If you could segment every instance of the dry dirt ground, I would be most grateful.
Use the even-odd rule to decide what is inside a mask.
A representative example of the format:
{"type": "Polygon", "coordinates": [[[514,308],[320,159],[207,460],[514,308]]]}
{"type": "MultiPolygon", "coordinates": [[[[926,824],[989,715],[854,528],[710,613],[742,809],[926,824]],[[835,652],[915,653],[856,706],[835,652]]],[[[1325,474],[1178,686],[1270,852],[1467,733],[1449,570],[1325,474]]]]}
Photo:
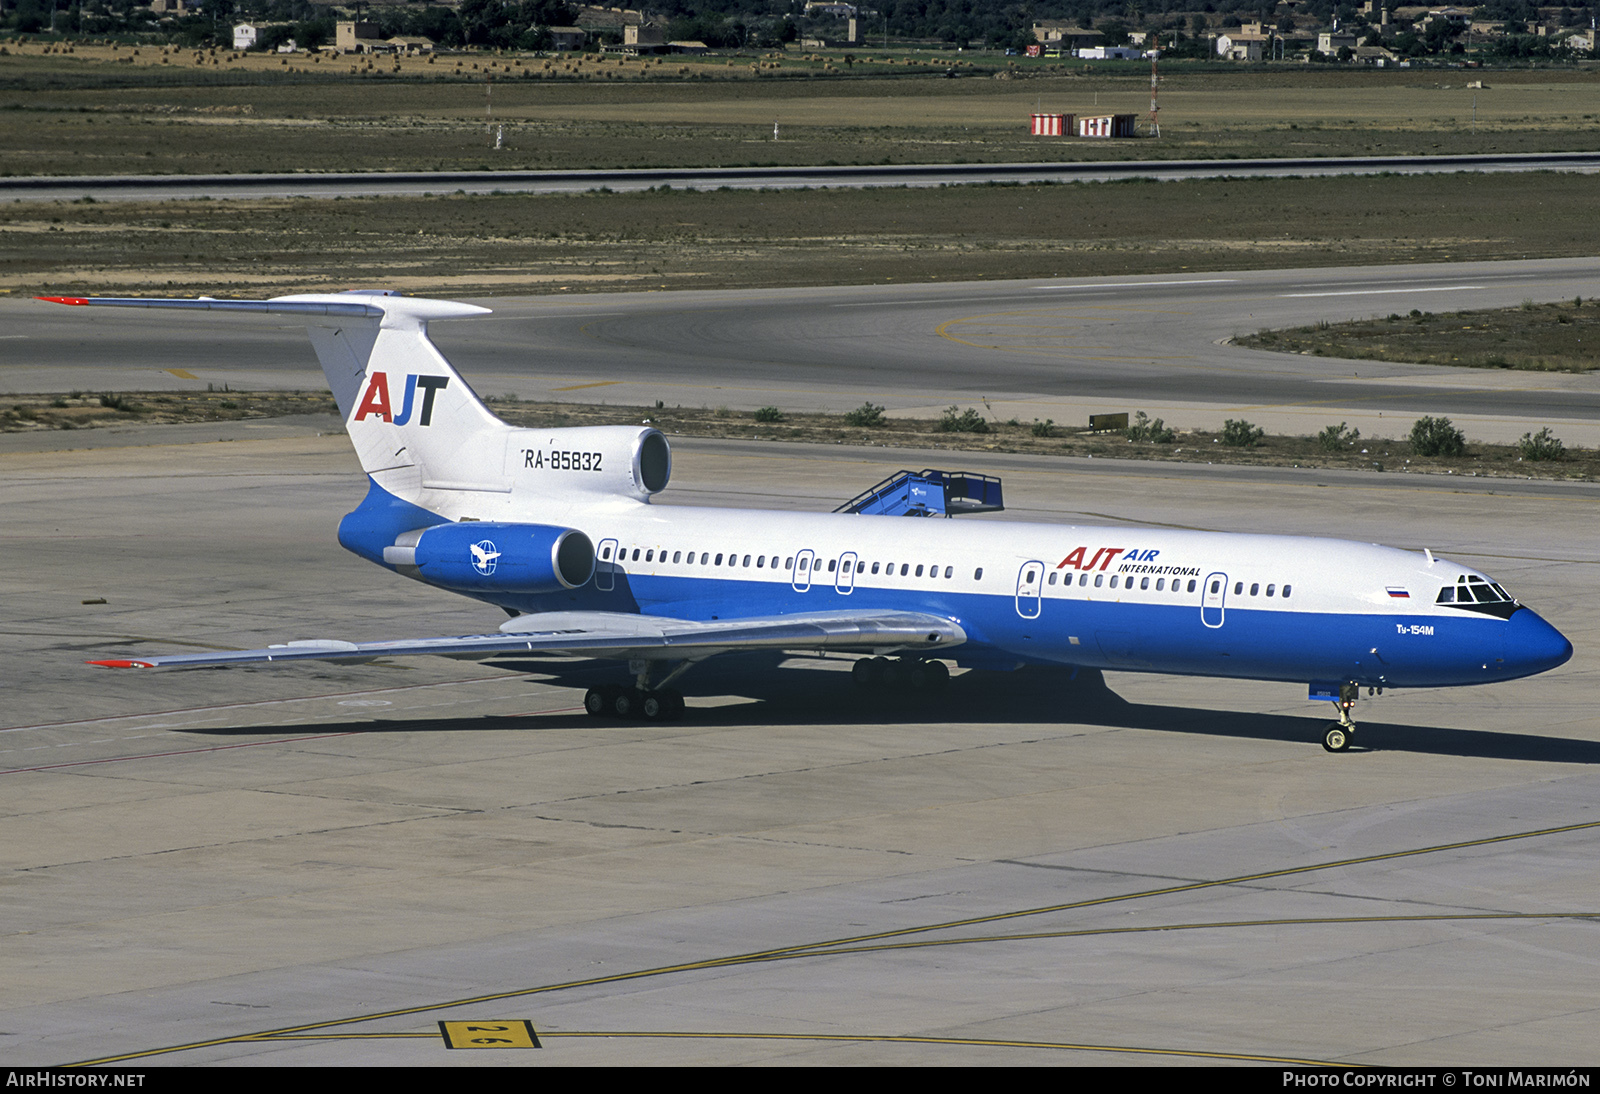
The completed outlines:
{"type": "MultiPolygon", "coordinates": [[[[670,435],[795,442],[865,444],[895,448],[988,451],[1166,461],[1341,468],[1382,472],[1591,480],[1600,472],[1600,452],[1570,447],[1560,459],[1530,460],[1515,446],[1473,443],[1460,457],[1422,457],[1404,439],[1351,436],[1329,447],[1314,437],[1264,435],[1251,445],[1230,444],[1227,434],[1179,430],[1163,441],[1132,438],[1122,430],[1090,431],[1080,423],[1001,421],[983,406],[952,407],[940,420],[868,414],[869,425],[858,415],[794,414],[775,407],[751,414],[724,407],[636,407],[598,404],[542,403],[491,397],[486,400],[499,417],[517,426],[573,426],[651,423],[670,435]]],[[[0,432],[88,429],[133,423],[162,424],[317,414],[330,416],[330,432],[338,430],[334,401],[326,392],[71,393],[8,397],[0,407],[0,432]]],[[[1143,423],[1159,432],[1161,422],[1143,423]]]]}

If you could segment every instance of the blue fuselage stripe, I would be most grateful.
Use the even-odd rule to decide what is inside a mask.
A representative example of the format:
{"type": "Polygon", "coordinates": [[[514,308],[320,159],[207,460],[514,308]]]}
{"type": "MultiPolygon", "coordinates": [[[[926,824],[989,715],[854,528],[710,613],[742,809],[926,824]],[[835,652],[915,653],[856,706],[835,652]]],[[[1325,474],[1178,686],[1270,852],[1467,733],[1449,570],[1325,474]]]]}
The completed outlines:
{"type": "Polygon", "coordinates": [[[763,614],[856,609],[918,611],[955,619],[968,634],[968,642],[950,653],[957,661],[995,659],[1177,674],[1293,681],[1352,680],[1365,684],[1406,687],[1478,684],[1525,674],[1508,665],[1502,654],[1505,621],[1476,615],[1453,618],[1415,614],[1327,614],[1282,609],[1264,610],[1228,604],[1222,627],[1205,626],[1197,595],[1185,594],[1181,604],[1043,597],[1036,619],[1021,616],[1015,594],[856,586],[849,594],[819,582],[800,592],[787,581],[617,573],[608,593],[590,586],[557,596],[480,596],[495,603],[526,612],[581,609],[640,612],[649,615],[701,621],[745,617],[757,603],[763,614]]]}

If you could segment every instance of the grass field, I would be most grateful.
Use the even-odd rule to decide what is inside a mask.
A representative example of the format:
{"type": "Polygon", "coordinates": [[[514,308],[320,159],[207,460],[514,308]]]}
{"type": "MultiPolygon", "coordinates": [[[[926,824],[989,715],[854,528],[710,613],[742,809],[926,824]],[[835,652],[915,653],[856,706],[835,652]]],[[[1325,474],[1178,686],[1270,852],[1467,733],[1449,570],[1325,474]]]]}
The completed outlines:
{"type": "Polygon", "coordinates": [[[1071,276],[1582,255],[1600,252],[1595,178],[1574,173],[1362,177],[810,191],[695,191],[390,198],[197,201],[146,203],[27,202],[0,205],[0,293],[205,292],[255,294],[378,286],[442,295],[642,289],[714,288],[1071,276]]]}
{"type": "MultiPolygon", "coordinates": [[[[779,421],[758,421],[754,414],[719,408],[654,408],[564,403],[540,403],[493,397],[486,400],[501,419],[519,426],[548,427],[651,423],[671,435],[823,443],[867,444],[900,448],[999,451],[1063,456],[1350,469],[1384,472],[1593,480],[1600,471],[1600,451],[1572,449],[1558,459],[1529,460],[1516,446],[1472,444],[1461,457],[1419,457],[1405,439],[1359,438],[1327,448],[1313,437],[1265,436],[1249,448],[1229,445],[1223,435],[1201,431],[1180,431],[1165,443],[1131,440],[1121,433],[993,419],[972,408],[960,408],[968,426],[981,420],[982,433],[942,429],[940,419],[884,418],[872,426],[852,425],[840,414],[782,414],[779,421]]],[[[0,409],[0,433],[185,422],[224,421],[337,411],[327,393],[238,392],[230,393],[71,393],[8,397],[0,409]]]]}
{"type": "Polygon", "coordinates": [[[1262,332],[1235,340],[1239,345],[1268,350],[1340,357],[1473,367],[1586,373],[1600,367],[1600,302],[1579,300],[1542,304],[1528,302],[1517,308],[1434,314],[1419,311],[1355,322],[1262,332]]]}
{"type": "Polygon", "coordinates": [[[1010,65],[1004,58],[959,67],[960,79],[943,78],[950,54],[913,64],[863,63],[828,73],[822,61],[707,58],[657,66],[490,57],[403,60],[398,73],[380,67],[351,74],[347,62],[281,64],[264,54],[238,61],[173,53],[167,65],[117,61],[107,51],[18,55],[14,48],[0,63],[0,172],[11,175],[377,170],[593,168],[1074,160],[1593,150],[1600,148],[1600,68],[1517,70],[1367,70],[1314,66],[1248,70],[1220,62],[1169,66],[1160,90],[1162,137],[1112,141],[1031,138],[1027,116],[1035,110],[1148,114],[1149,66],[1137,62],[1010,65]],[[505,128],[505,148],[495,152],[489,118],[505,128]],[[758,77],[750,64],[782,65],[758,77]]]}

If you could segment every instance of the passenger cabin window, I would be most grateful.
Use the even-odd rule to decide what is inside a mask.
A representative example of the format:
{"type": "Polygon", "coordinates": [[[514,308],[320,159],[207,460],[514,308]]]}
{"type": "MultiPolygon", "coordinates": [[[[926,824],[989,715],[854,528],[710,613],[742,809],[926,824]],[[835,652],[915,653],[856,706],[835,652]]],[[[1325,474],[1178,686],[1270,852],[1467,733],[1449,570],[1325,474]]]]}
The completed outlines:
{"type": "Polygon", "coordinates": [[[944,577],[949,580],[953,575],[953,566],[946,566],[944,572],[944,577]]]}
{"type": "Polygon", "coordinates": [[[1266,587],[1266,596],[1270,598],[1274,596],[1275,584],[1268,584],[1266,587]]]}
{"type": "Polygon", "coordinates": [[[1286,584],[1283,586],[1282,595],[1283,598],[1288,598],[1291,593],[1292,586],[1286,584]]]}
{"type": "Polygon", "coordinates": [[[875,575],[879,573],[880,567],[880,563],[874,562],[871,568],[871,573],[875,575]]]}
{"type": "Polygon", "coordinates": [[[638,561],[640,557],[640,549],[636,548],[632,550],[632,561],[638,561]]]}
{"type": "Polygon", "coordinates": [[[1252,583],[1250,589],[1250,596],[1257,596],[1260,588],[1259,583],[1252,583]]]}
{"type": "Polygon", "coordinates": [[[1242,582],[1236,582],[1234,593],[1238,595],[1242,594],[1243,584],[1242,582]]]}
{"type": "Polygon", "coordinates": [[[983,567],[979,567],[975,569],[974,576],[974,581],[982,580],[983,572],[983,567]]]}

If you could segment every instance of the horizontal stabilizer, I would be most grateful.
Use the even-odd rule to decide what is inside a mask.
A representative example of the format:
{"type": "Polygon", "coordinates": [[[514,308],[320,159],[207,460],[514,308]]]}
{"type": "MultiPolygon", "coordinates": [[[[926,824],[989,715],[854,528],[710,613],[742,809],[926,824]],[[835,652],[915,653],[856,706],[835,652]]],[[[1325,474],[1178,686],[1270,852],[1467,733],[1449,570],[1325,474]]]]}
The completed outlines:
{"type": "Polygon", "coordinates": [[[465,318],[489,314],[490,309],[458,302],[405,297],[388,290],[357,290],[334,294],[301,294],[261,300],[222,299],[207,297],[191,298],[39,296],[39,300],[71,306],[88,306],[242,312],[328,317],[386,318],[424,322],[434,319],[465,318]]]}

